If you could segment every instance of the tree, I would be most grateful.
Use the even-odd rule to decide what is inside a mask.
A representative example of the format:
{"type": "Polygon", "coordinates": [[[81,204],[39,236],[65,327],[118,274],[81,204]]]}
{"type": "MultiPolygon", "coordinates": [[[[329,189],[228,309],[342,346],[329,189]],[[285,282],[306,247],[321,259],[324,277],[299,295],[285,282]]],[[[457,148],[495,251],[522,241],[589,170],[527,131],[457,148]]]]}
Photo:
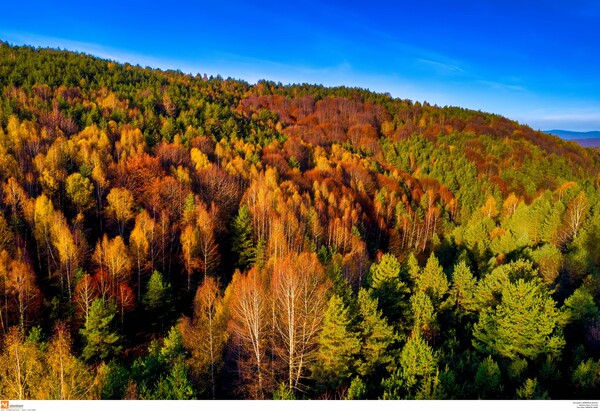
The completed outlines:
{"type": "Polygon", "coordinates": [[[411,399],[420,398],[424,396],[429,399],[437,397],[439,382],[437,378],[437,360],[432,349],[422,337],[419,333],[413,333],[400,352],[399,366],[396,370],[390,377],[383,380],[381,384],[384,390],[383,399],[411,399]]]}
{"type": "Polygon", "coordinates": [[[23,333],[30,319],[29,316],[35,307],[39,305],[40,301],[40,292],[35,281],[35,274],[29,265],[25,262],[22,256],[18,259],[14,260],[10,263],[10,267],[6,284],[8,294],[13,296],[18,314],[20,328],[23,333]]]}
{"type": "Polygon", "coordinates": [[[160,272],[155,270],[152,274],[148,283],[147,290],[142,301],[145,309],[150,316],[152,325],[164,325],[164,322],[170,317],[172,308],[172,297],[169,283],[164,280],[163,276],[160,272]]]}
{"type": "Polygon", "coordinates": [[[501,393],[502,390],[501,381],[502,383],[500,369],[496,361],[490,356],[488,356],[482,361],[478,365],[475,376],[475,386],[480,399],[492,399],[497,398],[497,395],[501,393]]]}
{"type": "Polygon", "coordinates": [[[238,255],[237,266],[241,269],[248,269],[254,264],[256,257],[256,250],[253,238],[252,219],[249,209],[246,205],[242,205],[239,209],[233,224],[233,241],[232,250],[238,255]]]}
{"type": "Polygon", "coordinates": [[[155,223],[146,210],[142,210],[136,217],[134,227],[129,238],[129,244],[132,255],[136,262],[137,268],[137,299],[141,301],[141,274],[144,263],[148,256],[153,236],[155,223]]]}
{"type": "Polygon", "coordinates": [[[88,319],[92,303],[98,296],[98,285],[95,277],[88,274],[85,274],[76,284],[74,295],[74,300],[78,310],[83,316],[86,322],[88,319]]]}
{"type": "MultiPolygon", "coordinates": [[[[45,251],[47,268],[49,278],[51,275],[51,263],[55,263],[55,258],[53,252],[52,241],[52,230],[55,212],[53,204],[46,195],[42,194],[35,199],[34,214],[34,222],[35,226],[34,230],[34,234],[38,247],[42,246],[45,251]]],[[[38,249],[38,258],[39,256],[39,247],[38,249]]]]}
{"type": "Polygon", "coordinates": [[[410,302],[413,325],[412,329],[413,333],[418,333],[425,336],[429,335],[434,330],[435,326],[436,316],[433,305],[428,295],[421,291],[420,291],[410,296],[410,302]]]}
{"type": "Polygon", "coordinates": [[[132,262],[127,248],[121,235],[109,240],[106,234],[98,241],[93,256],[94,260],[98,265],[100,269],[104,269],[108,273],[111,280],[111,293],[116,296],[119,284],[130,281],[132,262]]]}
{"type": "Polygon", "coordinates": [[[202,387],[208,386],[212,400],[216,398],[216,381],[222,359],[222,353],[228,338],[226,330],[226,320],[222,298],[217,281],[211,277],[206,277],[197,291],[194,301],[194,316],[191,320],[186,318],[181,325],[184,346],[190,351],[191,357],[188,362],[195,380],[202,387]],[[208,375],[209,383],[205,380],[208,375]]]}
{"type": "Polygon", "coordinates": [[[83,363],[73,355],[71,337],[68,330],[64,324],[59,323],[55,326],[54,333],[48,348],[47,360],[49,369],[49,373],[48,377],[44,379],[43,385],[47,386],[48,396],[44,399],[69,400],[83,400],[91,398],[96,385],[93,375],[83,363]]]}
{"type": "Polygon", "coordinates": [[[6,250],[10,252],[14,252],[15,244],[15,237],[6,220],[0,211],[0,250],[6,250]]]}
{"type": "Polygon", "coordinates": [[[0,390],[6,397],[20,400],[37,399],[37,395],[44,376],[42,354],[38,345],[33,341],[25,339],[23,333],[17,328],[12,328],[8,334],[6,334],[3,343],[3,349],[0,353],[0,390]]]}
{"type": "Polygon", "coordinates": [[[404,382],[408,392],[411,393],[416,387],[420,379],[422,381],[429,377],[432,377],[435,372],[437,362],[432,349],[420,335],[419,333],[415,333],[409,339],[403,348],[400,355],[400,365],[404,382]]]}
{"type": "Polygon", "coordinates": [[[278,332],[279,341],[276,346],[277,353],[286,365],[288,387],[293,390],[300,389],[300,381],[304,376],[304,369],[311,366],[317,346],[318,336],[322,326],[323,316],[327,305],[326,294],[330,286],[324,271],[315,254],[304,253],[299,255],[290,255],[274,264],[271,285],[271,291],[277,308],[274,314],[275,327],[278,332]]]}
{"type": "Polygon", "coordinates": [[[396,341],[396,337],[393,328],[382,315],[381,311],[377,309],[378,305],[377,300],[372,298],[366,290],[360,288],[357,299],[358,307],[358,330],[361,341],[360,361],[358,363],[358,372],[364,378],[368,378],[372,381],[379,383],[384,370],[392,361],[393,357],[389,349],[396,341]]]}
{"type": "Polygon", "coordinates": [[[449,284],[446,276],[437,258],[433,252],[428,259],[425,267],[420,274],[416,283],[417,290],[425,292],[431,299],[435,307],[439,307],[439,305],[449,288],[449,284]]]}
{"type": "Polygon", "coordinates": [[[247,389],[252,398],[262,399],[269,384],[267,380],[266,366],[269,323],[268,324],[269,294],[259,276],[257,268],[252,268],[245,276],[237,270],[225,293],[225,301],[229,318],[228,329],[233,341],[239,352],[238,369],[243,381],[248,385],[247,389]]]}
{"type": "Polygon", "coordinates": [[[125,312],[133,310],[135,306],[135,295],[132,290],[127,283],[119,283],[116,299],[117,306],[119,310],[120,314],[121,324],[121,332],[125,331],[124,330],[124,326],[125,312]]]}
{"type": "Polygon", "coordinates": [[[69,227],[63,215],[58,210],[55,214],[55,218],[51,227],[52,238],[52,242],[58,253],[61,264],[64,269],[64,276],[62,269],[60,273],[61,289],[64,292],[65,285],[69,300],[72,296],[72,278],[79,259],[79,251],[74,236],[69,227]]]}
{"type": "Polygon", "coordinates": [[[108,205],[107,205],[106,210],[107,214],[117,222],[119,233],[122,236],[124,232],[124,227],[130,220],[134,218],[133,210],[135,203],[132,193],[126,188],[121,188],[117,187],[110,190],[109,194],[107,196],[108,205]]]}
{"type": "Polygon", "coordinates": [[[560,313],[556,308],[556,304],[549,295],[547,290],[539,280],[526,281],[520,279],[515,283],[507,283],[502,291],[500,304],[496,307],[484,309],[480,314],[479,320],[473,330],[473,344],[476,349],[484,353],[501,356],[513,360],[518,358],[535,359],[540,355],[546,353],[550,355],[559,356],[565,343],[561,335],[560,322],[560,313]]]}
{"type": "Polygon", "coordinates": [[[79,213],[83,213],[85,212],[94,206],[94,199],[93,194],[94,188],[92,183],[88,178],[83,176],[79,173],[73,173],[67,177],[65,189],[67,196],[71,201],[79,213]]]}
{"type": "Polygon", "coordinates": [[[455,308],[459,315],[476,311],[475,293],[477,281],[474,277],[470,269],[464,261],[461,261],[455,265],[452,276],[452,284],[450,290],[451,301],[455,303],[455,308]]]}
{"type": "Polygon", "coordinates": [[[567,298],[564,303],[564,306],[569,322],[577,323],[585,325],[590,324],[598,318],[600,314],[600,310],[594,301],[593,295],[584,287],[580,287],[574,291],[572,295],[567,298]]]}
{"type": "Polygon", "coordinates": [[[371,265],[370,272],[370,283],[372,291],[372,295],[377,299],[381,308],[388,318],[394,321],[399,321],[405,308],[404,295],[409,291],[405,283],[401,279],[401,266],[397,259],[394,255],[385,253],[379,262],[371,265]]]}
{"type": "Polygon", "coordinates": [[[85,345],[81,354],[84,360],[88,361],[95,360],[104,360],[114,355],[116,355],[121,351],[120,336],[113,329],[114,318],[116,314],[116,304],[106,301],[102,298],[97,298],[92,303],[89,315],[84,327],[80,332],[84,339],[85,345]]]}
{"type": "Polygon", "coordinates": [[[319,346],[313,370],[313,377],[319,385],[336,390],[348,386],[353,373],[353,369],[361,347],[361,342],[357,332],[352,330],[352,319],[341,297],[334,295],[330,298],[324,318],[323,325],[319,338],[319,346]]]}
{"type": "Polygon", "coordinates": [[[187,374],[187,370],[183,361],[184,360],[178,360],[173,366],[167,376],[159,380],[153,397],[156,399],[165,400],[191,400],[195,399],[195,393],[187,374]]]}
{"type": "Polygon", "coordinates": [[[198,248],[198,238],[199,234],[197,229],[194,229],[193,225],[188,224],[181,230],[180,240],[182,248],[182,257],[187,275],[187,289],[190,290],[191,286],[191,280],[194,269],[198,268],[200,264],[198,257],[199,246],[198,248]]]}
{"type": "Polygon", "coordinates": [[[200,255],[201,268],[205,277],[210,274],[212,274],[217,267],[220,261],[220,257],[217,244],[214,235],[214,224],[216,215],[216,211],[213,206],[211,208],[210,213],[202,203],[197,206],[197,218],[196,222],[198,231],[198,240],[200,255]]]}
{"type": "Polygon", "coordinates": [[[568,240],[574,239],[577,235],[581,226],[583,224],[588,207],[588,198],[584,191],[580,191],[575,198],[572,199],[567,206],[564,216],[566,233],[568,240]]]}

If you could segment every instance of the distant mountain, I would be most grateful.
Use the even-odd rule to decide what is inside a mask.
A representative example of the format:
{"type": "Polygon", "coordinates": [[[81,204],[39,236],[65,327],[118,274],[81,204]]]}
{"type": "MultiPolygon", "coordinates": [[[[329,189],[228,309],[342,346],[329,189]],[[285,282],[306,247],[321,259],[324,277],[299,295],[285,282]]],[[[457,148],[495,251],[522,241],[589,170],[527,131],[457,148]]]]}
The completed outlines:
{"type": "Polygon", "coordinates": [[[584,139],[578,139],[570,140],[577,143],[581,146],[583,147],[594,148],[600,148],[600,138],[586,138],[584,139]]]}
{"type": "Polygon", "coordinates": [[[544,131],[545,133],[552,134],[567,140],[577,140],[592,139],[596,139],[600,138],[600,131],[578,132],[574,131],[558,130],[547,130],[549,131],[544,131]]]}
{"type": "Polygon", "coordinates": [[[574,131],[558,130],[549,130],[544,133],[555,135],[563,139],[577,142],[577,143],[583,147],[591,147],[595,148],[600,147],[600,131],[578,132],[574,131]]]}

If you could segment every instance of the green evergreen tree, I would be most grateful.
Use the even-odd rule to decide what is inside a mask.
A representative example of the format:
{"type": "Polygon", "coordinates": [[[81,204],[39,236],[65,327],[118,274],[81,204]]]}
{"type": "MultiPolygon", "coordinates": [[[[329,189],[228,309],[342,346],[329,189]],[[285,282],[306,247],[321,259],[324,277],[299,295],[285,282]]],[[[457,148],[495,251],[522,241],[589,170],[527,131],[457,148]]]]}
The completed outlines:
{"type": "Polygon", "coordinates": [[[335,390],[347,386],[352,375],[354,365],[361,347],[359,335],[351,330],[352,322],[348,309],[344,304],[341,297],[334,295],[330,298],[323,322],[323,326],[319,340],[319,349],[316,355],[316,362],[313,371],[313,377],[321,387],[335,390]]]}
{"type": "Polygon", "coordinates": [[[502,382],[500,369],[496,361],[490,356],[489,356],[479,363],[475,376],[475,385],[479,398],[484,399],[494,399],[502,392],[502,382]]]}
{"type": "Polygon", "coordinates": [[[295,400],[296,398],[294,392],[286,383],[283,382],[279,384],[279,385],[273,394],[273,400],[295,400]]]}
{"type": "Polygon", "coordinates": [[[360,288],[358,296],[358,312],[359,316],[358,329],[362,344],[360,354],[360,360],[357,364],[357,368],[359,375],[363,378],[366,383],[378,384],[388,365],[392,363],[393,359],[393,355],[390,351],[391,346],[396,342],[396,336],[392,326],[388,324],[387,320],[383,318],[376,299],[372,298],[366,290],[360,288]]]}
{"type": "Polygon", "coordinates": [[[453,271],[450,292],[451,300],[457,312],[461,315],[476,311],[475,291],[477,282],[468,266],[464,261],[461,261],[456,264],[453,271]]]}
{"type": "Polygon", "coordinates": [[[115,304],[111,302],[106,302],[103,298],[93,300],[84,328],[80,332],[83,336],[85,341],[85,345],[81,355],[86,361],[95,360],[104,360],[119,353],[121,349],[120,341],[121,339],[117,332],[113,330],[114,326],[114,319],[117,313],[117,308],[115,304]]]}
{"type": "Polygon", "coordinates": [[[427,334],[436,328],[436,316],[433,305],[428,295],[421,291],[420,291],[410,296],[411,315],[413,324],[412,325],[413,333],[427,334]]]}
{"type": "Polygon", "coordinates": [[[435,307],[438,307],[447,292],[448,292],[449,286],[448,280],[437,258],[433,252],[428,259],[425,267],[422,271],[415,285],[417,290],[427,293],[435,307]]]}
{"type": "Polygon", "coordinates": [[[411,253],[408,258],[406,263],[408,276],[411,281],[413,285],[416,285],[421,275],[421,268],[418,261],[413,253],[411,253]]]}
{"type": "Polygon", "coordinates": [[[406,304],[403,294],[408,293],[408,289],[400,277],[401,270],[401,266],[396,257],[391,254],[384,254],[379,263],[371,264],[369,280],[372,296],[378,300],[379,306],[390,321],[396,322],[400,320],[405,309],[406,304]]]}
{"type": "Polygon", "coordinates": [[[437,361],[432,349],[418,332],[413,334],[401,350],[398,367],[391,376],[382,380],[381,384],[384,391],[382,399],[415,399],[417,395],[424,396],[431,395],[438,390],[439,381],[437,377],[437,361]]]}
{"type": "Polygon", "coordinates": [[[352,381],[348,389],[346,397],[347,400],[357,400],[366,399],[366,394],[367,388],[365,383],[360,377],[356,376],[352,381]]]}
{"type": "Polygon", "coordinates": [[[399,280],[401,268],[400,264],[394,255],[386,253],[381,258],[380,262],[370,266],[370,275],[369,280],[371,288],[376,289],[380,289],[387,286],[391,283],[395,285],[399,280]]]}
{"type": "Polygon", "coordinates": [[[159,380],[154,391],[149,399],[166,400],[192,400],[196,398],[194,389],[188,375],[188,371],[182,358],[176,361],[167,375],[159,380]]]}
{"type": "Polygon", "coordinates": [[[597,319],[600,315],[600,311],[594,300],[593,296],[585,287],[580,287],[573,292],[573,294],[566,299],[563,307],[570,322],[584,325],[588,325],[597,319]]]}
{"type": "Polygon", "coordinates": [[[496,308],[487,308],[482,311],[478,322],[473,328],[473,344],[475,348],[482,352],[500,356],[510,359],[522,358],[533,359],[544,353],[559,355],[565,343],[561,333],[559,323],[561,314],[556,308],[556,304],[550,296],[546,287],[538,279],[528,282],[520,279],[514,284],[509,282],[502,290],[501,301],[496,308]]]}
{"type": "Polygon", "coordinates": [[[517,389],[516,393],[517,399],[532,400],[545,400],[550,399],[548,395],[547,391],[542,391],[542,389],[538,383],[537,378],[528,378],[525,382],[521,388],[517,389]]]}
{"type": "Polygon", "coordinates": [[[242,205],[239,209],[236,217],[233,223],[233,241],[232,250],[238,255],[237,265],[240,269],[245,270],[250,268],[256,262],[256,249],[253,238],[252,217],[248,208],[246,205],[242,205]]]}
{"type": "Polygon", "coordinates": [[[146,293],[144,295],[142,301],[144,308],[150,316],[150,321],[154,326],[159,325],[163,325],[171,316],[173,307],[172,304],[172,297],[169,283],[164,280],[163,276],[160,272],[155,270],[152,274],[149,280],[146,293]]]}
{"type": "Polygon", "coordinates": [[[436,359],[432,349],[422,337],[419,333],[414,333],[403,348],[400,355],[400,367],[402,371],[403,380],[408,391],[410,394],[417,387],[419,381],[433,376],[436,372],[436,359]]]}

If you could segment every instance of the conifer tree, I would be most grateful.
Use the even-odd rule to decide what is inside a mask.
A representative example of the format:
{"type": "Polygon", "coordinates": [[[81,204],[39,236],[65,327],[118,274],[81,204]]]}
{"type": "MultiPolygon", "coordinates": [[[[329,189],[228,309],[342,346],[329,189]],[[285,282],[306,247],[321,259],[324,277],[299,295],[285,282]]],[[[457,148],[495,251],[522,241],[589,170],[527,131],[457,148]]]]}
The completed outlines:
{"type": "Polygon", "coordinates": [[[473,345],[481,352],[497,355],[513,360],[517,358],[535,359],[542,354],[559,355],[565,343],[559,326],[561,313],[556,309],[556,304],[549,295],[547,290],[538,279],[528,282],[520,279],[515,283],[508,283],[502,290],[501,302],[497,307],[484,309],[480,315],[479,322],[474,326],[473,335],[473,345]]]}
{"type": "Polygon", "coordinates": [[[106,302],[103,298],[98,298],[93,301],[85,326],[80,332],[84,336],[85,344],[82,354],[83,359],[87,361],[94,360],[104,360],[119,353],[121,349],[120,341],[121,339],[117,332],[113,330],[113,326],[114,318],[117,312],[116,305],[110,302],[106,302]]]}
{"type": "Polygon", "coordinates": [[[400,321],[406,304],[404,300],[404,294],[408,292],[406,285],[400,278],[401,270],[400,264],[394,255],[385,253],[382,257],[379,263],[373,264],[370,269],[370,277],[371,293],[378,300],[379,306],[387,317],[392,321],[400,321]]]}
{"type": "Polygon", "coordinates": [[[451,299],[459,315],[475,311],[476,309],[475,293],[477,281],[474,277],[470,269],[464,261],[461,261],[456,264],[453,271],[450,292],[451,299]]]}
{"type": "Polygon", "coordinates": [[[496,361],[490,356],[488,356],[482,361],[478,365],[475,376],[475,385],[479,398],[484,399],[494,399],[501,391],[501,376],[500,369],[496,361]]]}
{"type": "Polygon", "coordinates": [[[359,316],[358,329],[361,340],[360,360],[357,365],[358,373],[364,378],[378,384],[384,369],[392,362],[393,356],[389,349],[396,340],[396,338],[393,328],[382,315],[381,311],[377,307],[378,304],[376,299],[372,298],[366,290],[360,288],[358,296],[358,312],[359,316]]]}
{"type": "Polygon", "coordinates": [[[447,292],[448,292],[449,286],[448,280],[437,258],[433,252],[428,259],[425,267],[422,271],[416,284],[416,290],[425,292],[429,297],[437,308],[447,292]]]}
{"type": "Polygon", "coordinates": [[[151,315],[151,323],[154,325],[164,325],[165,320],[168,319],[171,314],[172,306],[172,297],[169,283],[164,280],[163,276],[160,272],[155,270],[152,274],[149,280],[147,290],[142,300],[145,310],[151,315]]]}
{"type": "Polygon", "coordinates": [[[319,337],[319,346],[313,371],[313,377],[319,385],[335,390],[348,385],[352,374],[352,370],[361,346],[358,334],[352,330],[352,320],[347,307],[345,307],[341,297],[333,295],[329,301],[323,322],[323,328],[319,337]]]}
{"type": "Polygon", "coordinates": [[[232,249],[238,255],[237,265],[242,270],[250,268],[254,264],[256,257],[256,250],[253,239],[252,218],[249,210],[246,205],[242,205],[239,209],[233,224],[233,244],[232,249]]]}

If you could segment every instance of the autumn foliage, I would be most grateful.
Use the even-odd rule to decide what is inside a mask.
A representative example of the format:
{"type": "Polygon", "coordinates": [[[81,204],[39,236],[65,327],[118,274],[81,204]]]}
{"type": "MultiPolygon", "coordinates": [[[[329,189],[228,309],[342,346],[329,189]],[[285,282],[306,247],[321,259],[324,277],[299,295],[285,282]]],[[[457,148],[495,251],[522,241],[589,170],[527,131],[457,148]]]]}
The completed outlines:
{"type": "Polygon", "coordinates": [[[599,154],[496,115],[405,100],[358,89],[243,81],[140,68],[68,52],[1,45],[0,52],[0,391],[15,399],[207,399],[222,398],[375,399],[568,398],[593,397],[600,387],[600,326],[598,321],[600,290],[600,159],[599,154]]]}

